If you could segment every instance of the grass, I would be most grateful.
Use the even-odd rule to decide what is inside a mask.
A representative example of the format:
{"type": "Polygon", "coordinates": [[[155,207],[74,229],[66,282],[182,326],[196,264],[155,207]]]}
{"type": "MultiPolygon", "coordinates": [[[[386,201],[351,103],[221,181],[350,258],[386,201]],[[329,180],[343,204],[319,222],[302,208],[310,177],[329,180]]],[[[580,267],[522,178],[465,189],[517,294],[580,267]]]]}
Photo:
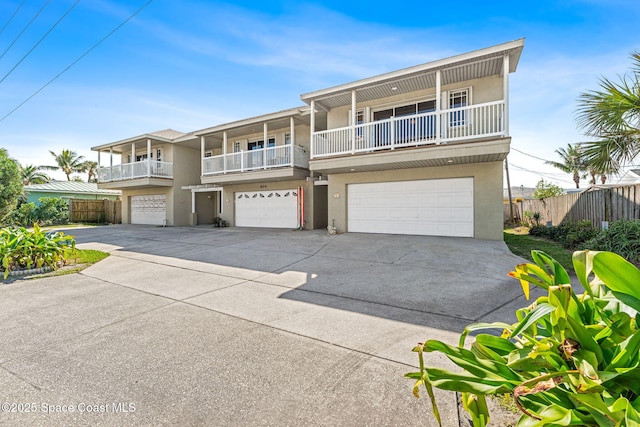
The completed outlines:
{"type": "Polygon", "coordinates": [[[540,250],[546,253],[555,259],[569,272],[573,272],[573,268],[572,257],[573,251],[564,248],[561,244],[542,238],[528,235],[528,229],[525,227],[517,227],[517,228],[504,230],[504,239],[511,252],[532,262],[531,254],[531,250],[540,250]]]}

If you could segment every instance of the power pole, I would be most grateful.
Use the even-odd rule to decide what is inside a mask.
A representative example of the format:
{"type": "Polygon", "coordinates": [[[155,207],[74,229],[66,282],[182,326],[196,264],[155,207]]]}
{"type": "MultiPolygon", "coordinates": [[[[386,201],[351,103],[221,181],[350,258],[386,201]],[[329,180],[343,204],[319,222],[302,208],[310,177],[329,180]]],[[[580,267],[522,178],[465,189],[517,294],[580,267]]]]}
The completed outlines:
{"type": "Polygon", "coordinates": [[[512,197],[509,172],[508,163],[508,161],[506,157],[505,160],[505,168],[507,180],[509,202],[510,216],[509,224],[513,224],[514,215],[513,210],[512,197]]]}

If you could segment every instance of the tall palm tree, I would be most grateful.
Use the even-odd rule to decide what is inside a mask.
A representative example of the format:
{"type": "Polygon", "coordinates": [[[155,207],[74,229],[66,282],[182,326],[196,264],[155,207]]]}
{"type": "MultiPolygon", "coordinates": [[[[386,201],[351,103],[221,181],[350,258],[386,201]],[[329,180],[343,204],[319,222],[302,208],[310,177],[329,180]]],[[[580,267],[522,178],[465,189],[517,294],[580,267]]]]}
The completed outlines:
{"type": "Polygon", "coordinates": [[[573,180],[576,184],[576,188],[579,188],[580,179],[586,177],[585,171],[587,167],[582,157],[580,148],[575,145],[568,144],[566,149],[560,148],[554,151],[561,157],[562,162],[549,161],[545,162],[567,173],[571,173],[573,176],[573,180]]]}
{"type": "Polygon", "coordinates": [[[50,177],[43,173],[40,166],[28,165],[23,166],[20,164],[18,165],[22,180],[23,185],[37,184],[41,184],[46,183],[50,181],[50,177]]]}
{"type": "Polygon", "coordinates": [[[616,83],[604,77],[600,78],[600,89],[586,92],[581,94],[578,101],[577,118],[578,125],[584,129],[586,134],[598,140],[585,144],[583,153],[587,162],[603,169],[616,173],[620,170],[621,165],[634,159],[640,152],[640,51],[634,51],[631,56],[633,61],[631,74],[621,77],[620,82],[616,83]]]}
{"type": "Polygon", "coordinates": [[[97,182],[98,163],[95,161],[85,161],[83,166],[84,170],[87,174],[87,182],[97,182]]]}
{"type": "Polygon", "coordinates": [[[50,151],[50,153],[54,158],[58,166],[52,166],[42,167],[51,170],[62,170],[65,174],[68,181],[72,181],[70,175],[77,172],[84,172],[84,156],[78,156],[77,153],[71,150],[62,150],[60,154],[50,151]]]}

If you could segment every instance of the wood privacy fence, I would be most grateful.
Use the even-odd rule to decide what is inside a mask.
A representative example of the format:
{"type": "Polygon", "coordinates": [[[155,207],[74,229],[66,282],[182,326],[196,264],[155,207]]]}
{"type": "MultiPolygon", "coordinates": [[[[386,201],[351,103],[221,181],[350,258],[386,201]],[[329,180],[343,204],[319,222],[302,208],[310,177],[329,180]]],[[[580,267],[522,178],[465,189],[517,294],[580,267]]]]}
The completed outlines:
{"type": "Polygon", "coordinates": [[[71,199],[69,205],[69,217],[71,222],[91,222],[121,223],[121,201],[106,200],[95,200],[71,199]]]}
{"type": "MultiPolygon", "coordinates": [[[[526,200],[514,204],[514,209],[517,205],[518,215],[522,216],[526,211],[542,213],[541,224],[546,224],[549,220],[554,226],[562,223],[589,220],[595,227],[601,227],[603,221],[614,221],[622,219],[640,219],[640,184],[615,187],[599,188],[595,187],[584,192],[564,195],[543,200],[526,200]]],[[[504,207],[508,210],[508,204],[504,207]]]]}

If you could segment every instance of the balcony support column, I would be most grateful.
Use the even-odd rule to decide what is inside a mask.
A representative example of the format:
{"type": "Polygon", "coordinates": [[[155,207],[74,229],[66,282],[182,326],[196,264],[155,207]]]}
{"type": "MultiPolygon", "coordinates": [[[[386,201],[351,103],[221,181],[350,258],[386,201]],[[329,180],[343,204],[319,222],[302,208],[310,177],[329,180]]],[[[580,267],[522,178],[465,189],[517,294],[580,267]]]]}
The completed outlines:
{"type": "Polygon", "coordinates": [[[223,152],[223,173],[226,174],[227,168],[227,152],[228,136],[227,131],[224,131],[223,134],[223,144],[222,142],[223,148],[222,146],[223,152]]]}
{"type": "MultiPolygon", "coordinates": [[[[200,138],[201,152],[201,177],[204,176],[205,166],[204,167],[205,157],[205,136],[201,136],[200,138]]],[[[196,212],[192,209],[192,213],[196,212]]],[[[192,200],[193,198],[193,191],[192,193],[192,200]]],[[[195,209],[195,204],[194,207],[195,209]]]]}
{"type": "Polygon", "coordinates": [[[263,148],[263,160],[262,158],[263,164],[263,169],[267,169],[266,153],[268,145],[268,126],[266,122],[263,125],[263,141],[264,139],[263,148]]]}
{"type": "Polygon", "coordinates": [[[442,132],[441,128],[442,124],[441,113],[441,70],[436,70],[436,109],[435,113],[436,123],[436,145],[439,145],[441,142],[442,132]]]}
{"type": "MultiPolygon", "coordinates": [[[[314,137],[315,127],[315,101],[311,99],[310,106],[310,130],[311,152],[311,158],[313,158],[315,153],[315,141],[314,137]]],[[[293,135],[292,138],[292,144],[294,143],[293,139],[293,135]]]]}
{"type": "Polygon", "coordinates": [[[352,90],[351,95],[351,126],[352,154],[355,154],[356,128],[357,113],[356,111],[357,105],[357,101],[356,90],[352,90]]]}
{"type": "Polygon", "coordinates": [[[509,137],[509,71],[510,67],[509,62],[509,55],[504,55],[503,64],[503,96],[504,106],[503,129],[505,136],[509,137]]]}
{"type": "Polygon", "coordinates": [[[293,168],[294,164],[295,140],[295,127],[294,118],[290,116],[290,145],[289,149],[291,150],[290,155],[290,164],[293,168]]]}
{"type": "Polygon", "coordinates": [[[147,176],[150,177],[151,175],[151,139],[147,139],[147,176]]]}

